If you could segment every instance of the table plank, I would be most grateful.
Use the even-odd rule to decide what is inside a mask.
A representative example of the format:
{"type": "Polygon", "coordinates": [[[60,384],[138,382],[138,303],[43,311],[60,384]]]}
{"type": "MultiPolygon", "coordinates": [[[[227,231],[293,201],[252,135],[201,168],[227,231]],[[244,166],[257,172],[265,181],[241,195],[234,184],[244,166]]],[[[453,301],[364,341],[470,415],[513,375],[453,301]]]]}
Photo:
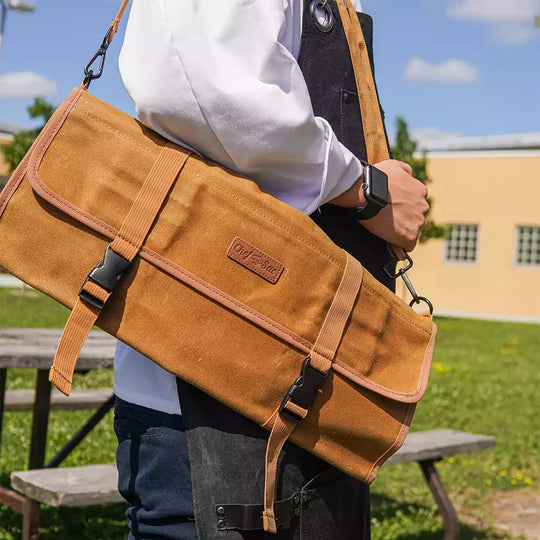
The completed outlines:
{"type": "Polygon", "coordinates": [[[120,502],[125,502],[119,493],[117,487],[118,478],[116,466],[109,464],[52,469],[41,469],[29,471],[19,471],[11,473],[11,486],[17,491],[37,501],[55,506],[66,506],[71,507],[120,502]]]}
{"type": "MultiPolygon", "coordinates": [[[[0,329],[0,368],[23,368],[48,369],[52,362],[62,331],[54,329],[0,329]]],[[[77,369],[81,370],[88,369],[111,369],[113,365],[114,354],[117,340],[103,331],[91,331],[81,351],[77,365],[77,369]]]]}
{"type": "Polygon", "coordinates": [[[387,461],[388,464],[393,463],[399,463],[432,459],[436,459],[444,456],[476,451],[491,448],[495,446],[495,439],[487,436],[441,429],[422,432],[415,432],[409,433],[402,448],[387,461]]]}
{"type": "MultiPolygon", "coordinates": [[[[96,409],[102,405],[109,399],[113,392],[112,388],[102,388],[104,389],[84,390],[73,390],[70,395],[66,396],[58,391],[54,389],[51,395],[51,410],[73,410],[96,409]]],[[[5,399],[5,409],[7,412],[14,411],[27,411],[32,409],[35,398],[35,390],[12,390],[6,392],[5,399]]]]}

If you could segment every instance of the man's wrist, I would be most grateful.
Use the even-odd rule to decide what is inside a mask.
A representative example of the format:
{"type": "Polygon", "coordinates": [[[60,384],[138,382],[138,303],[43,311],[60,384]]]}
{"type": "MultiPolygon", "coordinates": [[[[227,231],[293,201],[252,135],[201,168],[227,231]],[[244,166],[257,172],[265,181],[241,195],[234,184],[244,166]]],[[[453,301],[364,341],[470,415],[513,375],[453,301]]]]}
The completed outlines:
{"type": "Polygon", "coordinates": [[[366,205],[366,201],[364,191],[362,187],[363,181],[363,173],[358,180],[346,191],[337,197],[328,202],[334,205],[344,207],[353,208],[366,205]]]}

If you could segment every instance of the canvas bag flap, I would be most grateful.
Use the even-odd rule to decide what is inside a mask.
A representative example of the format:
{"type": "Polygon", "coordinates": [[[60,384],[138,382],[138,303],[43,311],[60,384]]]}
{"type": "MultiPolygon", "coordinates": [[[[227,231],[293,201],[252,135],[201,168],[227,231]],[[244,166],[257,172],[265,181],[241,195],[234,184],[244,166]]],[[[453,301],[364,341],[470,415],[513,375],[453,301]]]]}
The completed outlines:
{"type": "MultiPolygon", "coordinates": [[[[180,176],[145,246],[146,251],[160,255],[151,262],[179,280],[178,269],[184,269],[217,291],[238,302],[238,314],[253,319],[253,313],[264,315],[259,324],[276,323],[276,333],[304,352],[309,352],[343,270],[343,253],[306,216],[269,196],[262,198],[270,204],[265,215],[253,206],[255,198],[260,205],[262,193],[254,183],[227,171],[216,165],[209,166],[197,158],[190,158],[190,164],[180,176]],[[270,283],[225,256],[232,239],[243,235],[278,261],[285,261],[283,274],[277,283],[270,283]],[[230,227],[218,249],[223,264],[214,266],[205,263],[215,257],[213,244],[206,248],[204,235],[212,234],[208,223],[201,217],[193,233],[194,219],[192,210],[205,215],[204,207],[195,201],[208,197],[210,214],[213,220],[220,212],[227,213],[226,219],[216,224],[222,230],[225,222],[230,227]],[[298,255],[306,251],[312,268],[326,268],[309,276],[310,287],[302,287],[306,277],[298,255]],[[279,226],[285,218],[295,221],[302,230],[301,239],[279,226]],[[292,285],[303,292],[301,306],[285,291],[292,285]],[[246,229],[245,223],[253,224],[254,220],[261,229],[254,236],[246,229]],[[237,211],[239,193],[245,199],[240,216],[237,211]],[[219,176],[220,187],[209,178],[214,172],[219,176]],[[191,209],[183,220],[181,209],[191,209]],[[223,189],[224,177],[228,185],[223,189]],[[224,202],[224,208],[216,210],[224,202]]],[[[98,100],[86,92],[76,89],[41,135],[31,154],[28,165],[28,178],[37,194],[84,225],[109,238],[114,237],[163,140],[127,115],[98,100]],[[115,161],[115,182],[106,176],[112,174],[101,165],[104,155],[115,161]],[[65,152],[65,144],[72,144],[73,139],[78,140],[77,152],[65,152]],[[111,142],[121,132],[124,136],[111,154],[111,142]],[[74,171],[67,180],[62,172],[66,167],[74,171]],[[119,177],[130,179],[116,187],[119,177]],[[95,145],[98,140],[103,140],[102,149],[95,145]],[[95,189],[80,189],[93,183],[95,189]],[[131,140],[124,137],[127,127],[131,140]],[[133,177],[132,170],[140,171],[133,177]]],[[[407,403],[417,402],[425,392],[435,332],[430,318],[419,316],[398,298],[387,294],[379,283],[366,272],[366,276],[352,317],[337,355],[334,370],[350,381],[387,397],[407,403]],[[373,306],[374,297],[379,313],[363,311],[363,304],[373,306]],[[397,363],[393,355],[381,351],[393,351],[405,359],[397,363]],[[395,350],[388,346],[388,339],[395,343],[395,350]]]]}

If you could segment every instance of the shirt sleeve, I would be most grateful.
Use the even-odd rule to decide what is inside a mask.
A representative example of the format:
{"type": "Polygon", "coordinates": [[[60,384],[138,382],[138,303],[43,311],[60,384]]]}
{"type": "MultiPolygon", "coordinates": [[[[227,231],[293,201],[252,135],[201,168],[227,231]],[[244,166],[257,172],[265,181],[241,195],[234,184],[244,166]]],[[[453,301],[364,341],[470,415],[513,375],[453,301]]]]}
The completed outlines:
{"type": "Polygon", "coordinates": [[[314,115],[305,80],[295,58],[282,42],[287,31],[289,0],[135,0],[132,10],[120,59],[121,74],[142,122],[171,140],[189,146],[205,156],[256,181],[263,190],[306,213],[311,213],[321,205],[347,190],[361,176],[362,164],[337,138],[327,121],[314,115]]]}

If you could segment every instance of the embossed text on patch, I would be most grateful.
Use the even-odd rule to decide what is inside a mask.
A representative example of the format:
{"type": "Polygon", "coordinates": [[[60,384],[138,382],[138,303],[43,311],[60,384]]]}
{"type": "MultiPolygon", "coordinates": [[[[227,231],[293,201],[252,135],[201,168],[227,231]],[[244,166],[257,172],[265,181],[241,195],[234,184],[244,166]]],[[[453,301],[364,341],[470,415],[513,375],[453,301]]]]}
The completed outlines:
{"type": "Polygon", "coordinates": [[[285,267],[279,262],[254,246],[239,237],[235,237],[232,242],[227,252],[228,257],[229,257],[243,266],[256,273],[263,278],[271,283],[275,284],[279,279],[285,267]]]}

